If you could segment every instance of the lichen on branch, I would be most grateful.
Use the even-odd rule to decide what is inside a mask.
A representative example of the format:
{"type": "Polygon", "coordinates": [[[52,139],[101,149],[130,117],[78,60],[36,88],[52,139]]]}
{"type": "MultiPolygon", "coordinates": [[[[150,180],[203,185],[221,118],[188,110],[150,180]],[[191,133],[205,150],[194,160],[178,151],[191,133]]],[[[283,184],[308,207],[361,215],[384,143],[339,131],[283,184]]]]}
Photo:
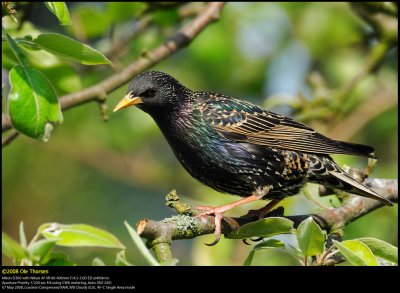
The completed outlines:
{"type": "MultiPolygon", "coordinates": [[[[208,234],[213,234],[215,229],[214,218],[212,215],[197,217],[197,211],[191,206],[181,202],[174,189],[166,197],[166,205],[174,209],[177,213],[177,215],[158,221],[147,219],[140,220],[137,225],[137,231],[139,235],[147,240],[147,246],[155,252],[157,259],[161,262],[174,258],[170,247],[173,240],[189,239],[208,234]]],[[[285,216],[283,207],[279,207],[273,210],[264,217],[283,217],[293,221],[295,228],[304,220],[311,216],[321,228],[325,230],[329,233],[333,233],[335,239],[340,238],[344,227],[364,215],[384,206],[381,202],[360,196],[350,195],[344,199],[341,206],[334,208],[324,209],[321,213],[303,215],[285,216]]],[[[363,182],[384,197],[390,200],[394,203],[398,203],[398,180],[394,179],[386,179],[368,178],[363,182]]],[[[240,227],[246,224],[260,220],[250,213],[240,217],[232,218],[240,227]]],[[[229,238],[228,234],[234,230],[227,222],[223,221],[222,231],[227,239],[229,238]]]]}

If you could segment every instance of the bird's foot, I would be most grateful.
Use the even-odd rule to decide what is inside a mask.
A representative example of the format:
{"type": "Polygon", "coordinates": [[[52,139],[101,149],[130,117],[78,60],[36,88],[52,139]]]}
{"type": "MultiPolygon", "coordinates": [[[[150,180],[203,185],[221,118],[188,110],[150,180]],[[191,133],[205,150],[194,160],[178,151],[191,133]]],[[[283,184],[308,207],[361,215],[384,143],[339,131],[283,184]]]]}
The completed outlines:
{"type": "Polygon", "coordinates": [[[203,206],[199,206],[195,208],[201,213],[195,217],[201,217],[210,215],[214,215],[215,219],[215,234],[216,238],[215,241],[210,244],[205,245],[211,246],[216,244],[220,240],[221,234],[221,222],[223,218],[232,228],[232,224],[234,221],[234,229],[238,229],[239,225],[236,221],[231,218],[222,216],[225,212],[240,205],[254,201],[262,198],[268,190],[268,188],[265,192],[263,188],[262,193],[257,193],[234,202],[221,206],[217,207],[203,206]]]}
{"type": "Polygon", "coordinates": [[[216,238],[213,242],[208,244],[204,243],[209,246],[213,246],[217,244],[219,241],[221,237],[222,231],[222,220],[225,220],[233,230],[239,228],[239,225],[236,220],[235,220],[230,217],[225,216],[223,215],[226,211],[230,209],[229,207],[225,206],[216,207],[206,206],[198,206],[194,208],[197,209],[200,213],[195,217],[201,217],[210,215],[214,215],[215,232],[214,233],[216,238]]]}
{"type": "Polygon", "coordinates": [[[259,219],[263,219],[281,200],[279,199],[274,199],[261,209],[255,210],[249,210],[249,212],[244,216],[247,217],[256,217],[259,219]]]}

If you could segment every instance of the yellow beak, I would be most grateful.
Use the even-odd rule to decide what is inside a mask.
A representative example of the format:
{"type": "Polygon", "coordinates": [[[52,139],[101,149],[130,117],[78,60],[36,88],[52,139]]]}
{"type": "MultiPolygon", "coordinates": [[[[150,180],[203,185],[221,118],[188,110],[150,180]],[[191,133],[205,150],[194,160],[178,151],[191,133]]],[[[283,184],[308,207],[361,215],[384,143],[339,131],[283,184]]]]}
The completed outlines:
{"type": "Polygon", "coordinates": [[[142,103],[142,101],[140,97],[132,97],[132,96],[129,92],[116,106],[113,110],[113,112],[115,112],[121,109],[128,107],[132,105],[134,105],[142,103]]]}

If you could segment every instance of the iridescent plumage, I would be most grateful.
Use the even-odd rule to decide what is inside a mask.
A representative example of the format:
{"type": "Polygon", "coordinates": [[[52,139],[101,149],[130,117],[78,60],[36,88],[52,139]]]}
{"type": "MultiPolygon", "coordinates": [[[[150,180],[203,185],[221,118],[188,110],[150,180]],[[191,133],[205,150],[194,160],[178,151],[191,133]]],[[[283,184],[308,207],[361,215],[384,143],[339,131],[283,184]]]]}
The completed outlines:
{"type": "MultiPolygon", "coordinates": [[[[281,199],[298,193],[301,187],[307,182],[314,182],[355,194],[379,200],[386,204],[391,203],[363,184],[358,182],[341,169],[329,155],[334,154],[341,154],[373,157],[374,148],[368,146],[332,140],[318,133],[306,125],[295,121],[290,118],[271,112],[248,102],[216,93],[191,91],[166,73],[150,71],[140,74],[131,81],[126,98],[117,105],[116,110],[134,104],[151,115],[161,130],[179,161],[192,176],[201,182],[221,192],[247,197],[252,196],[256,199],[281,199]]],[[[221,214],[230,208],[224,208],[221,214]]]]}

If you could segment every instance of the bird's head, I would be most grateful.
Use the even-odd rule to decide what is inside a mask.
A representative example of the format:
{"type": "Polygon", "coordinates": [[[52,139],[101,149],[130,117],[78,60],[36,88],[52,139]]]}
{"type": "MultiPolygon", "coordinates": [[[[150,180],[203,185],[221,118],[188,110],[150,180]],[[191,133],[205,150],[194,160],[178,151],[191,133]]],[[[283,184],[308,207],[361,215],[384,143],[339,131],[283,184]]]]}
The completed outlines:
{"type": "Polygon", "coordinates": [[[149,71],[137,75],[129,84],[127,93],[123,99],[117,104],[113,111],[115,111],[134,105],[146,112],[151,114],[161,112],[169,111],[178,108],[181,103],[190,95],[190,91],[171,76],[163,72],[149,71]]]}

